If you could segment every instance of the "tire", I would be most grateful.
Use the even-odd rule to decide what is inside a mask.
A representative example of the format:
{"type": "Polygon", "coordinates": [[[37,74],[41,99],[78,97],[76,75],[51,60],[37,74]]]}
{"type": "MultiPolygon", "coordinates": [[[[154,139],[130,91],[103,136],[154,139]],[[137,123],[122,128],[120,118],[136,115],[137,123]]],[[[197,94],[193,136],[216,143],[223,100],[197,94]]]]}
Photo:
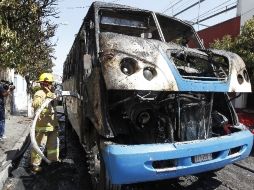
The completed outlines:
{"type": "Polygon", "coordinates": [[[93,189],[96,190],[123,190],[122,186],[120,185],[115,185],[111,183],[106,171],[105,165],[102,156],[100,149],[100,144],[102,140],[102,139],[97,133],[95,128],[94,127],[90,125],[86,131],[85,134],[86,148],[85,150],[87,154],[87,162],[91,179],[93,189]]]}
{"type": "Polygon", "coordinates": [[[68,151],[67,140],[68,132],[72,131],[70,132],[73,132],[74,131],[68,118],[67,109],[65,105],[64,108],[64,114],[65,118],[64,123],[64,147],[62,151],[62,153],[65,157],[68,151]]]}
{"type": "Polygon", "coordinates": [[[68,117],[67,108],[68,107],[64,106],[64,110],[65,122],[65,126],[66,128],[70,128],[71,126],[71,124],[68,117]]]}

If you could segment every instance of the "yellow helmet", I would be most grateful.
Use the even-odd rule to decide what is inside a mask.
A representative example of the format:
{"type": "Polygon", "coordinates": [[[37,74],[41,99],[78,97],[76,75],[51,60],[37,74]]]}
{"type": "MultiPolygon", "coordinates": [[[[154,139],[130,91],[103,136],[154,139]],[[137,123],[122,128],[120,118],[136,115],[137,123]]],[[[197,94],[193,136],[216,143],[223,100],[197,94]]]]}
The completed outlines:
{"type": "Polygon", "coordinates": [[[54,79],[52,74],[50,73],[44,73],[40,75],[38,83],[39,82],[54,82],[54,79]]]}

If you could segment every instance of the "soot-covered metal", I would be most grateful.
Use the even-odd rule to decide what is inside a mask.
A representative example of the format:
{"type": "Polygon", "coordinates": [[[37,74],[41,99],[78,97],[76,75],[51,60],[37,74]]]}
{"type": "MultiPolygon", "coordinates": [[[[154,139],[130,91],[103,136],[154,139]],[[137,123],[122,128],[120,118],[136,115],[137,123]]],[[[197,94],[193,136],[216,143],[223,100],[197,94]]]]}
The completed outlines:
{"type": "Polygon", "coordinates": [[[192,26],[180,20],[158,13],[109,3],[95,2],[91,7],[75,40],[72,48],[64,66],[64,80],[65,90],[72,90],[81,95],[79,100],[70,97],[66,104],[68,116],[86,151],[89,158],[89,171],[94,186],[106,184],[108,176],[113,184],[117,184],[110,189],[118,189],[119,184],[123,184],[166,179],[220,168],[228,164],[246,157],[252,146],[253,138],[243,125],[238,122],[237,116],[227,93],[232,92],[251,92],[251,86],[244,62],[239,56],[233,53],[221,50],[205,49],[192,26]],[[230,150],[236,148],[240,151],[233,155],[229,155],[230,150]]]}
{"type": "Polygon", "coordinates": [[[204,49],[197,35],[191,26],[179,20],[148,11],[112,8],[105,7],[98,10],[99,15],[98,32],[100,50],[99,58],[108,96],[108,107],[111,124],[115,135],[120,136],[123,141],[127,140],[129,144],[176,142],[180,142],[198,139],[205,139],[214,136],[218,136],[226,134],[224,126],[234,126],[237,122],[227,97],[226,92],[245,91],[250,91],[250,83],[244,63],[238,55],[229,52],[218,50],[208,50],[204,49]],[[220,106],[214,106],[214,102],[223,101],[220,106]]]}

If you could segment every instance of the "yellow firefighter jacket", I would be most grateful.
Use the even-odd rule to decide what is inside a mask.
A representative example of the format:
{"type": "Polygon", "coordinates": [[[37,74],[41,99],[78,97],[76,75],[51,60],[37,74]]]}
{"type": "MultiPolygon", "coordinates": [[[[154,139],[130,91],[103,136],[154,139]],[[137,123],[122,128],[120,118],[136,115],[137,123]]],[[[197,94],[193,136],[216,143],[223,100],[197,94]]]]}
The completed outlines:
{"type": "MultiPolygon", "coordinates": [[[[48,106],[44,108],[39,117],[36,124],[36,129],[35,127],[36,132],[45,132],[54,131],[56,126],[58,125],[56,114],[51,104],[48,105],[48,106]]],[[[39,90],[35,93],[32,105],[35,111],[40,107],[45,100],[47,96],[47,95],[43,90],[39,90]]]]}

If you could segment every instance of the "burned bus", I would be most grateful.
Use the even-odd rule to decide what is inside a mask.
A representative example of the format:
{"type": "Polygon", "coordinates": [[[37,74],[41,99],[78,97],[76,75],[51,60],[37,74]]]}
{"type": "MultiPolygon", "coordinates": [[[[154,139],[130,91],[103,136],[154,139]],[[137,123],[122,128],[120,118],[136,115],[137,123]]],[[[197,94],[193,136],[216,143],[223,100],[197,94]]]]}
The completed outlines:
{"type": "Polygon", "coordinates": [[[64,90],[73,91],[75,97],[66,97],[64,101],[66,113],[70,122],[87,154],[87,162],[93,185],[95,189],[120,189],[127,184],[168,179],[186,175],[216,170],[247,157],[251,150],[253,142],[253,135],[239,121],[229,96],[229,92],[251,92],[251,86],[244,62],[238,55],[226,51],[204,48],[197,34],[191,25],[175,18],[170,17],[163,14],[122,5],[100,2],[94,2],[91,6],[76,37],[64,64],[63,80],[64,90]]]}

